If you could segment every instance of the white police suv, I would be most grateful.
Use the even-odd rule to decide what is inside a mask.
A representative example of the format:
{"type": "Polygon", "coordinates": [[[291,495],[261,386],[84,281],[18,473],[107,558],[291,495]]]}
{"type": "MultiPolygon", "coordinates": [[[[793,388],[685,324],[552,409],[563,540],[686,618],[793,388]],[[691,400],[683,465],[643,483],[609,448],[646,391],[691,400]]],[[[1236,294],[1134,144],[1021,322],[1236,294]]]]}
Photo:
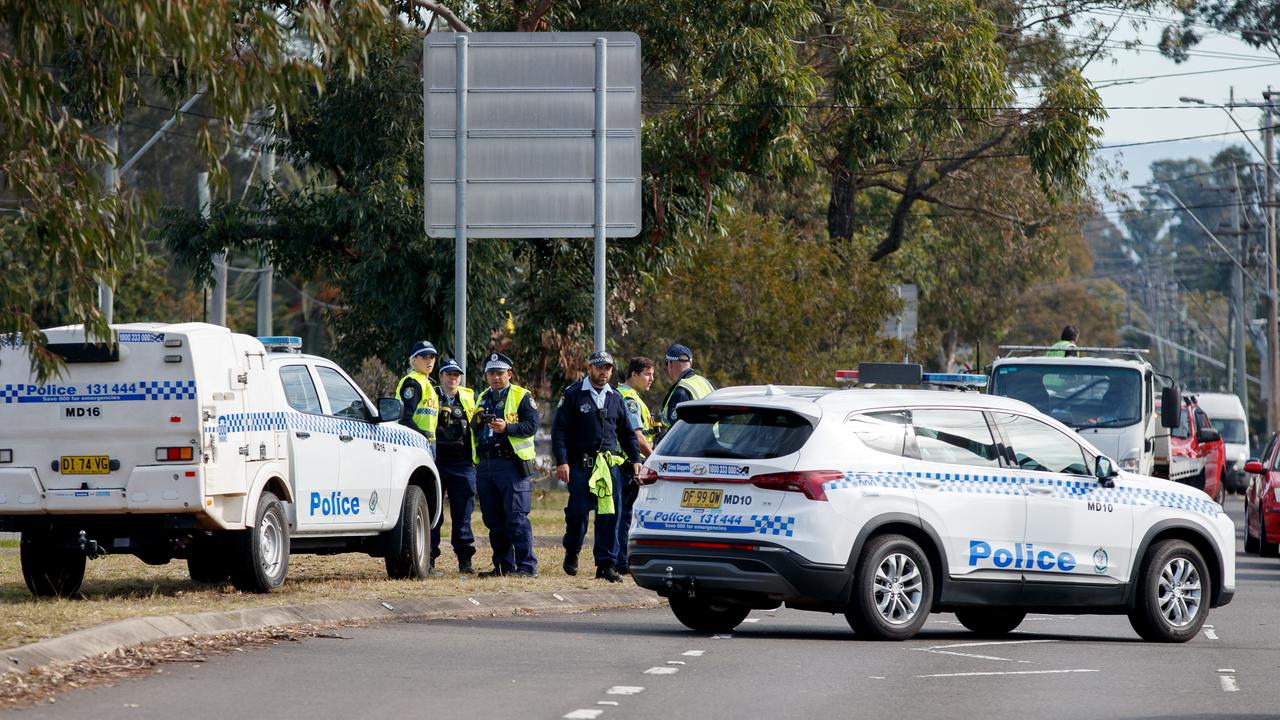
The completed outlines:
{"type": "MultiPolygon", "coordinates": [[[[722,632],[736,627],[753,608],[787,607],[843,613],[857,634],[880,639],[910,639],[933,612],[954,612],[965,627],[983,635],[1002,635],[1016,628],[1028,612],[1127,614],[1135,630],[1147,640],[1182,642],[1195,636],[1210,609],[1230,602],[1235,590],[1234,526],[1221,507],[1200,491],[1164,480],[1124,472],[1076,433],[1021,401],[970,392],[758,386],[727,388],[679,407],[679,420],[645,465],[630,538],[631,570],[637,584],[665,596],[679,621],[697,631],[722,632]]],[[[884,367],[862,364],[862,382],[941,382],[912,366],[884,367]]]]}
{"type": "Polygon", "coordinates": [[[298,338],[255,338],[209,324],[118,324],[109,343],[87,343],[81,326],[48,329],[49,349],[66,360],[65,373],[44,384],[32,377],[29,351],[20,342],[0,345],[0,530],[21,532],[21,566],[26,584],[35,595],[73,595],[81,585],[87,558],[107,553],[132,554],[152,565],[186,558],[192,579],[202,582],[232,581],[243,590],[266,592],[285,581],[290,552],[362,552],[384,558],[391,578],[424,578],[429,564],[428,531],[440,513],[440,485],[428,444],[418,432],[399,425],[400,401],[382,398],[375,407],[341,368],[325,358],[300,354],[298,338]]]}

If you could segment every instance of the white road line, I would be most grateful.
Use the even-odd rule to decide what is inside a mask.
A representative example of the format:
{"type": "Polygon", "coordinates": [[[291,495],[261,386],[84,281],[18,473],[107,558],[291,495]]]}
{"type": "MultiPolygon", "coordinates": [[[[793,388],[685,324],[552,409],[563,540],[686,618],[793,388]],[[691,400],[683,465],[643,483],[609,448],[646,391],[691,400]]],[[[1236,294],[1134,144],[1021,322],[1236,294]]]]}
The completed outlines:
{"type": "Polygon", "coordinates": [[[744,623],[758,623],[760,619],[756,618],[748,618],[744,620],[744,623]]]}
{"type": "Polygon", "coordinates": [[[597,701],[596,705],[607,706],[618,706],[621,704],[617,701],[597,701]]]}
{"type": "Polygon", "coordinates": [[[883,680],[887,678],[884,676],[869,676],[869,679],[879,680],[883,680]]]}
{"type": "Polygon", "coordinates": [[[1026,660],[1020,660],[995,656],[991,656],[942,650],[930,648],[914,648],[917,650],[934,654],[948,655],[964,657],[975,659],[1013,662],[1024,663],[1029,663],[1032,661],[1026,660]]]}
{"type": "Polygon", "coordinates": [[[1228,675],[1220,675],[1219,679],[1222,691],[1225,692],[1237,692],[1239,689],[1238,684],[1234,676],[1228,675]]]}
{"type": "Polygon", "coordinates": [[[666,675],[678,673],[680,668],[667,666],[655,666],[657,667],[652,667],[644,671],[644,674],[659,675],[666,675]]]}
{"type": "Polygon", "coordinates": [[[683,666],[687,664],[685,661],[672,660],[668,660],[665,664],[672,665],[678,665],[683,666]]]}
{"type": "Polygon", "coordinates": [[[594,720],[600,716],[604,711],[601,709],[578,709],[561,716],[566,720],[594,720]]]}
{"type": "Polygon", "coordinates": [[[699,657],[704,655],[705,651],[701,650],[690,650],[682,653],[682,656],[699,657]]]}
{"type": "Polygon", "coordinates": [[[928,650],[938,650],[972,647],[993,646],[1048,643],[1060,641],[1051,639],[1035,639],[1033,640],[990,641],[951,644],[945,645],[931,646],[928,650]]]}
{"type": "Polygon", "coordinates": [[[1063,670],[1037,670],[1015,671],[972,672],[920,675],[914,676],[917,678],[941,678],[964,677],[1019,675],[1069,674],[1070,673],[1095,673],[1100,671],[1095,669],[1065,669],[1063,670]]]}
{"type": "Polygon", "coordinates": [[[1215,630],[1211,627],[1206,626],[1202,629],[1206,637],[1211,640],[1218,640],[1219,638],[1215,630]]]}
{"type": "Polygon", "coordinates": [[[614,686],[605,691],[607,695],[635,695],[643,692],[645,688],[641,686],[614,686]]]}
{"type": "Polygon", "coordinates": [[[1237,671],[1235,669],[1227,668],[1222,668],[1217,670],[1217,672],[1222,673],[1234,674],[1237,671]]]}
{"type": "Polygon", "coordinates": [[[724,634],[720,635],[714,635],[709,638],[713,640],[724,639],[732,639],[733,635],[731,634],[724,634]]]}

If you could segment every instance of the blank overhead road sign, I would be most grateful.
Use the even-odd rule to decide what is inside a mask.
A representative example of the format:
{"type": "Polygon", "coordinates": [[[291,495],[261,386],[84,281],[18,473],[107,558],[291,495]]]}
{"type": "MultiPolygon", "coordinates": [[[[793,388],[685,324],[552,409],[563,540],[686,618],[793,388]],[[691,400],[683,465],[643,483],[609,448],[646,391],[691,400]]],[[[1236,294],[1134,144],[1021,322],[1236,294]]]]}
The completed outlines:
{"type": "Polygon", "coordinates": [[[455,237],[457,190],[465,187],[465,235],[470,238],[595,237],[597,39],[605,40],[607,69],[605,88],[606,237],[634,237],[639,233],[641,218],[641,107],[640,42],[637,34],[624,32],[576,33],[431,33],[425,38],[424,89],[426,208],[426,233],[431,237],[455,237]],[[462,141],[465,163],[462,183],[458,173],[458,58],[467,65],[462,141]],[[461,51],[459,37],[467,38],[461,51]]]}

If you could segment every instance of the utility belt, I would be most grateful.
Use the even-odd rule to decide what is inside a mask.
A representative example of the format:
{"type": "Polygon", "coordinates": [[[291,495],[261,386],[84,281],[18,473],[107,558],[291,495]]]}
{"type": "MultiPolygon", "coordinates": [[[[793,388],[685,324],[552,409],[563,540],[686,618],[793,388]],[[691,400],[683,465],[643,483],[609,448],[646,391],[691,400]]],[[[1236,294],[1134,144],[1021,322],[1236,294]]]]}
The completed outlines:
{"type": "Polygon", "coordinates": [[[514,452],[509,443],[504,442],[500,444],[482,446],[477,449],[477,455],[479,459],[505,459],[516,460],[514,452]]]}

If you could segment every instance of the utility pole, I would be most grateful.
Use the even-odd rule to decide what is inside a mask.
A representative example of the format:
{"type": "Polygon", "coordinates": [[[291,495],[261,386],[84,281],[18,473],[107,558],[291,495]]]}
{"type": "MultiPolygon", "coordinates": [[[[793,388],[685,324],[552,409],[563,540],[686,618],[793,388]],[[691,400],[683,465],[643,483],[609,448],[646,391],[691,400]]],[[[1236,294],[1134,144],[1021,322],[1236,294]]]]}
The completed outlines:
{"type": "MultiPolygon", "coordinates": [[[[104,169],[104,183],[107,196],[112,198],[117,194],[119,182],[119,175],[117,171],[119,144],[119,128],[113,125],[107,128],[104,140],[111,155],[111,159],[104,169]]],[[[114,291],[112,287],[107,281],[99,279],[99,307],[108,324],[112,323],[114,318],[114,291]]],[[[108,228],[113,225],[113,218],[107,217],[108,228]]]]}
{"type": "MultiPolygon", "coordinates": [[[[1266,162],[1266,197],[1263,206],[1267,232],[1268,272],[1268,344],[1267,353],[1270,360],[1270,387],[1272,391],[1267,399],[1268,415],[1268,431],[1275,432],[1280,426],[1280,399],[1277,392],[1280,387],[1279,372],[1280,364],[1277,360],[1277,351],[1280,347],[1277,314],[1277,264],[1276,191],[1276,171],[1273,161],[1275,153],[1274,131],[1273,127],[1274,105],[1266,104],[1264,118],[1264,150],[1266,162]]],[[[1273,94],[1270,88],[1263,94],[1264,100],[1271,101],[1273,94]]]]}
{"type": "MultiPolygon", "coordinates": [[[[225,252],[214,254],[212,258],[213,268],[213,279],[212,296],[210,302],[210,322],[216,325],[227,326],[227,275],[226,256],[225,252]]],[[[197,173],[197,198],[200,214],[203,219],[208,221],[211,215],[211,199],[208,172],[197,173]]]]}
{"type": "MultiPolygon", "coordinates": [[[[273,315],[272,310],[274,269],[269,259],[269,252],[264,249],[261,256],[257,289],[256,314],[257,335],[261,337],[273,335],[273,315]]],[[[275,156],[274,151],[266,144],[263,148],[260,169],[261,177],[269,192],[274,187],[275,156]]]]}
{"type": "MultiPolygon", "coordinates": [[[[1248,396],[1245,339],[1247,317],[1250,315],[1245,295],[1243,272],[1241,268],[1232,264],[1232,303],[1234,310],[1233,339],[1234,361],[1234,390],[1244,407],[1246,419],[1248,416],[1248,396]]],[[[1237,201],[1234,208],[1233,229],[1238,241],[1240,262],[1245,262],[1247,255],[1247,246],[1242,221],[1243,195],[1238,172],[1238,166],[1232,166],[1232,180],[1235,189],[1237,201]]]]}

